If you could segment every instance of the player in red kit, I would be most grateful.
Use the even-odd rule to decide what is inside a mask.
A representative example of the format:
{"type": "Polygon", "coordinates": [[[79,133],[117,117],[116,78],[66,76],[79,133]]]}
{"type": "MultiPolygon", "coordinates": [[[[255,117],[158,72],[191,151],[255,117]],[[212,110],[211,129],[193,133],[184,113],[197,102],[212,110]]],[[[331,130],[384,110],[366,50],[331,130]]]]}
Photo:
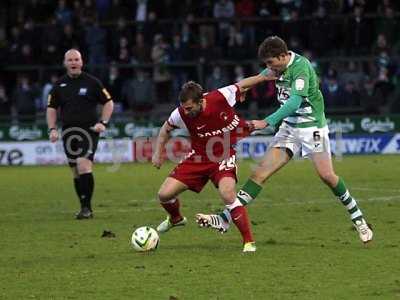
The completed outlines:
{"type": "Polygon", "coordinates": [[[259,83],[273,79],[272,75],[263,76],[262,74],[246,78],[233,85],[227,86],[204,94],[202,87],[193,81],[187,82],[183,86],[179,96],[180,106],[173,111],[160,130],[157,140],[152,162],[155,167],[160,168],[163,162],[162,153],[165,146],[170,137],[170,132],[177,128],[187,129],[190,135],[192,147],[191,151],[183,161],[178,164],[165,180],[158,193],[159,201],[169,215],[157,228],[160,233],[164,233],[174,227],[185,225],[188,220],[180,212],[178,195],[188,189],[199,193],[210,179],[217,188],[221,198],[231,214],[233,221],[238,228],[243,238],[243,252],[254,252],[256,249],[246,208],[236,198],[236,169],[234,144],[244,135],[248,134],[250,130],[246,122],[237,115],[233,107],[237,101],[241,101],[241,97],[246,90],[259,83]]]}

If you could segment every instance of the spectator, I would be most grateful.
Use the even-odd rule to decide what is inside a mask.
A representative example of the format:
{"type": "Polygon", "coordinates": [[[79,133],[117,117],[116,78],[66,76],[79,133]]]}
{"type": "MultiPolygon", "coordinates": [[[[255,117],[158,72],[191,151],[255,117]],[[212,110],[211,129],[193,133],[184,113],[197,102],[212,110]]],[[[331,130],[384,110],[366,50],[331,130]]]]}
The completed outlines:
{"type": "MultiPolygon", "coordinates": [[[[88,61],[89,67],[92,73],[96,73],[95,70],[95,66],[99,64],[104,64],[107,62],[106,53],[106,31],[99,24],[97,20],[94,20],[91,25],[89,25],[86,29],[85,41],[86,43],[88,54],[88,61]]],[[[104,78],[101,74],[99,77],[104,78]]]]}
{"type": "Polygon", "coordinates": [[[57,22],[62,25],[68,24],[72,22],[72,11],[67,7],[66,2],[65,0],[59,0],[58,3],[57,7],[54,13],[56,18],[57,22]]]}
{"type": "Polygon", "coordinates": [[[108,40],[109,38],[109,48],[108,48],[110,56],[115,58],[118,54],[120,49],[120,44],[121,38],[125,38],[130,43],[132,40],[131,31],[129,27],[127,25],[126,19],[122,17],[121,17],[117,19],[117,23],[115,28],[113,25],[109,31],[108,40]]]}
{"type": "Polygon", "coordinates": [[[368,78],[365,82],[360,92],[361,104],[361,105],[364,109],[365,114],[378,114],[379,112],[379,108],[380,104],[374,89],[374,82],[372,79],[368,78]]]}
{"type": "Polygon", "coordinates": [[[325,102],[325,106],[328,108],[337,107],[344,103],[340,103],[343,95],[342,87],[340,86],[338,81],[337,78],[337,74],[336,70],[332,69],[331,68],[328,72],[327,78],[323,81],[322,88],[322,93],[324,96],[325,102]]]}
{"type": "Polygon", "coordinates": [[[255,4],[253,0],[239,0],[236,4],[235,8],[235,12],[237,17],[253,17],[255,14],[256,8],[255,4]]]}
{"type": "Polygon", "coordinates": [[[30,121],[34,120],[36,111],[35,103],[38,96],[38,91],[31,83],[28,77],[24,75],[20,75],[17,80],[17,84],[13,92],[12,101],[18,115],[18,119],[21,121],[30,121]]]}
{"type": "Polygon", "coordinates": [[[228,51],[227,49],[228,58],[232,60],[242,60],[247,58],[248,56],[248,47],[249,46],[245,45],[244,38],[242,34],[237,32],[234,32],[230,37],[228,44],[228,51]]]}
{"type": "Polygon", "coordinates": [[[21,50],[22,44],[22,42],[20,36],[20,30],[17,26],[13,26],[11,29],[11,36],[8,48],[10,62],[16,64],[18,63],[18,56],[21,50]]]}
{"type": "Polygon", "coordinates": [[[116,105],[115,110],[118,111],[117,107],[119,103],[123,103],[123,100],[121,94],[122,89],[124,81],[122,76],[120,75],[120,71],[118,67],[114,64],[111,64],[109,71],[108,76],[104,83],[107,89],[113,97],[114,100],[116,105]]]}
{"type": "Polygon", "coordinates": [[[42,40],[41,43],[43,48],[42,51],[42,63],[52,65],[59,63],[62,59],[62,54],[60,51],[60,47],[62,34],[60,31],[55,18],[51,18],[50,23],[46,28],[46,34],[42,36],[42,40]]]}
{"type": "Polygon", "coordinates": [[[63,33],[60,45],[61,51],[61,52],[65,52],[71,48],[80,49],[81,42],[79,37],[74,31],[72,24],[65,24],[63,28],[63,33]]]}
{"type": "Polygon", "coordinates": [[[127,13],[129,10],[128,6],[127,8],[124,2],[122,4],[120,0],[112,0],[112,3],[110,9],[109,8],[107,17],[108,21],[112,21],[121,19],[130,18],[131,16],[127,13]]]}
{"type": "Polygon", "coordinates": [[[50,92],[54,86],[58,78],[57,74],[51,74],[49,79],[44,85],[42,89],[42,92],[41,97],[36,105],[37,110],[40,111],[45,111],[47,108],[48,103],[48,99],[50,92]]]}
{"type": "Polygon", "coordinates": [[[220,66],[214,66],[213,69],[211,76],[209,76],[206,80],[205,90],[211,91],[228,85],[229,84],[229,80],[225,74],[222,70],[220,66]]]}
{"type": "Polygon", "coordinates": [[[153,78],[155,85],[156,93],[156,97],[157,101],[165,102],[169,102],[170,98],[171,75],[166,64],[169,62],[169,45],[165,42],[163,37],[161,34],[157,34],[154,38],[154,42],[151,53],[152,62],[154,63],[153,74],[153,78]]]}
{"type": "Polygon", "coordinates": [[[395,18],[394,13],[393,7],[389,6],[385,6],[384,9],[383,15],[379,16],[376,20],[375,31],[376,29],[376,36],[380,33],[384,33],[387,37],[388,43],[392,44],[397,41],[399,36],[400,26],[398,19],[399,18],[395,18]]]}
{"type": "Polygon", "coordinates": [[[365,75],[360,69],[360,66],[353,60],[347,61],[347,65],[345,70],[339,74],[339,83],[344,86],[346,83],[350,82],[350,81],[354,83],[354,88],[359,91],[362,87],[364,83],[365,75]]]}
{"type": "Polygon", "coordinates": [[[319,5],[312,19],[309,24],[308,32],[310,37],[309,40],[309,45],[316,55],[319,56],[326,55],[330,51],[331,51],[334,40],[334,33],[335,29],[332,22],[327,14],[325,6],[319,5]]]}
{"type": "Polygon", "coordinates": [[[21,52],[18,58],[18,64],[27,65],[33,65],[37,63],[32,52],[32,49],[30,44],[24,44],[23,46],[22,44],[21,52]]]}
{"type": "Polygon", "coordinates": [[[361,102],[361,98],[360,93],[356,87],[356,85],[352,80],[345,82],[343,91],[342,96],[340,99],[338,99],[337,105],[343,107],[356,107],[360,106],[361,102]]]}
{"type": "Polygon", "coordinates": [[[11,116],[11,108],[9,100],[4,86],[1,82],[0,85],[0,117],[1,119],[6,118],[11,116]]]}
{"type": "MultiPolygon", "coordinates": [[[[218,60],[222,57],[220,48],[218,47],[211,47],[206,37],[200,37],[200,45],[198,49],[197,50],[197,54],[196,56],[200,63],[202,64],[206,64],[211,62],[214,60],[218,60]]],[[[209,90],[211,89],[206,89],[209,90]]]]}
{"type": "Polygon", "coordinates": [[[372,54],[377,55],[381,54],[382,52],[389,53],[390,53],[391,49],[390,45],[389,45],[385,34],[383,33],[379,33],[381,34],[378,34],[376,41],[372,48],[372,54]]]}
{"type": "Polygon", "coordinates": [[[99,21],[101,21],[105,20],[109,10],[111,7],[111,1],[109,0],[96,0],[96,5],[95,3],[98,19],[99,17],[99,21]]]}
{"type": "Polygon", "coordinates": [[[135,44],[132,48],[132,55],[138,63],[142,64],[144,63],[148,63],[151,61],[150,54],[150,48],[145,42],[144,35],[140,32],[136,34],[135,39],[135,44]]]}
{"type": "Polygon", "coordinates": [[[218,21],[218,26],[219,30],[218,33],[218,37],[219,45],[224,45],[229,37],[229,19],[232,19],[235,15],[235,8],[233,2],[230,0],[217,0],[219,1],[215,2],[213,10],[213,14],[214,18],[218,21]]]}
{"type": "Polygon", "coordinates": [[[134,116],[142,115],[145,114],[144,118],[150,112],[154,105],[153,84],[152,80],[145,74],[142,70],[138,69],[136,74],[136,78],[126,81],[122,89],[122,97],[127,104],[130,110],[134,116]]]}
{"type": "Polygon", "coordinates": [[[361,55],[367,53],[372,42],[370,36],[372,35],[366,33],[371,32],[371,24],[369,20],[364,17],[363,10],[363,6],[355,6],[353,14],[349,19],[343,30],[347,33],[343,35],[346,39],[346,45],[347,53],[353,55],[361,55]]]}

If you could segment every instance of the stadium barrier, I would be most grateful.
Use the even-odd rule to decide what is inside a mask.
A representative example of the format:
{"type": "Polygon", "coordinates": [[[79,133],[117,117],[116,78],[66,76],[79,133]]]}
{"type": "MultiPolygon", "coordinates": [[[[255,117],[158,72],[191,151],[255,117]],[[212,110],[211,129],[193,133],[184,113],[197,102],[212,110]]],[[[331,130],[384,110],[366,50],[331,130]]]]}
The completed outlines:
{"type": "MultiPolygon", "coordinates": [[[[63,149],[62,142],[52,143],[48,141],[30,141],[28,142],[4,142],[0,143],[0,165],[57,165],[66,164],[66,158],[63,149]]],[[[349,135],[345,134],[337,140],[337,135],[333,134],[331,140],[331,147],[332,153],[338,156],[350,154],[400,154],[400,133],[388,133],[384,134],[365,134],[349,135]]],[[[154,149],[155,137],[140,137],[133,139],[129,138],[121,139],[104,139],[99,141],[98,149],[94,160],[100,163],[111,163],[116,164],[128,162],[145,162],[150,161],[154,149]]],[[[267,149],[272,138],[271,136],[251,136],[240,141],[237,146],[237,157],[240,159],[252,159],[257,160],[261,158],[267,149]]],[[[190,148],[190,143],[188,139],[183,137],[176,137],[171,139],[164,154],[166,158],[177,163],[187,154],[190,148]]]]}

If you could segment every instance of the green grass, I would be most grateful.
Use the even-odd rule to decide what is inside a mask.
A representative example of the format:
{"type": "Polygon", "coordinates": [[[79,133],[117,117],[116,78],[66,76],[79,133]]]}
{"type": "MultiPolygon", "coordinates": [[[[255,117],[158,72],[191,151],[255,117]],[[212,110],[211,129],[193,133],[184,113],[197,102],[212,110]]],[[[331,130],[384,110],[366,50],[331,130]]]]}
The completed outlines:
{"type": "MultiPolygon", "coordinates": [[[[148,164],[123,165],[116,171],[111,171],[109,166],[96,166],[95,220],[77,221],[72,218],[78,204],[73,191],[71,176],[67,167],[0,167],[1,218],[0,224],[0,299],[400,299],[400,156],[352,156],[335,163],[336,170],[344,178],[375,231],[375,241],[368,247],[364,247],[353,230],[345,209],[320,182],[308,161],[293,162],[271,179],[255,202],[249,208],[258,249],[256,253],[243,255],[239,234],[234,227],[225,235],[197,227],[193,221],[195,213],[215,211],[223,207],[214,188],[209,184],[201,194],[187,192],[182,195],[182,210],[191,222],[185,227],[175,229],[162,236],[159,249],[153,253],[143,254],[134,252],[128,242],[134,228],[143,225],[156,226],[165,216],[155,197],[159,186],[173,166],[167,163],[159,172],[148,164]],[[104,229],[112,230],[117,236],[113,239],[100,238],[104,229]]],[[[247,178],[253,163],[245,160],[240,166],[240,185],[247,178]]]]}

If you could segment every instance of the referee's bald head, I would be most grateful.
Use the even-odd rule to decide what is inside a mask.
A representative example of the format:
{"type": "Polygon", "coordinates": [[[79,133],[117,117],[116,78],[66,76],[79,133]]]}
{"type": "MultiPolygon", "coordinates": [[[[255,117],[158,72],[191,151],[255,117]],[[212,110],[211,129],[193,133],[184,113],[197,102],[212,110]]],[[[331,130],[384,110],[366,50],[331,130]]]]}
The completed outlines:
{"type": "Polygon", "coordinates": [[[75,77],[80,75],[82,71],[83,63],[81,53],[76,49],[70,49],[64,53],[64,65],[67,71],[67,74],[72,77],[75,77]]]}

